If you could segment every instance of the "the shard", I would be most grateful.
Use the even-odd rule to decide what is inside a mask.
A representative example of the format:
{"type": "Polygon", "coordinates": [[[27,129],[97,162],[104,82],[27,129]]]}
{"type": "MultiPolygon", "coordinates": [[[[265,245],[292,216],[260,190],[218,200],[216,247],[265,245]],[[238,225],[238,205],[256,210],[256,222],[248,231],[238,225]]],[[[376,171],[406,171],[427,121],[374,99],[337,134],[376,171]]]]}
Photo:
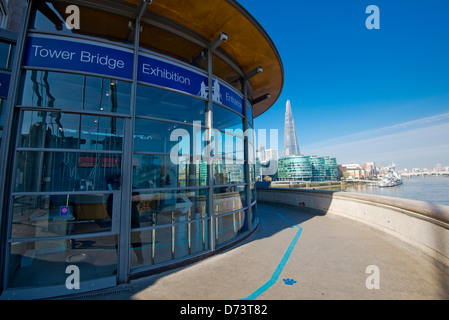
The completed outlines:
{"type": "Polygon", "coordinates": [[[284,143],[283,156],[299,155],[300,151],[297,139],[296,132],[293,115],[292,114],[290,100],[287,100],[286,107],[285,119],[284,130],[284,143]]]}

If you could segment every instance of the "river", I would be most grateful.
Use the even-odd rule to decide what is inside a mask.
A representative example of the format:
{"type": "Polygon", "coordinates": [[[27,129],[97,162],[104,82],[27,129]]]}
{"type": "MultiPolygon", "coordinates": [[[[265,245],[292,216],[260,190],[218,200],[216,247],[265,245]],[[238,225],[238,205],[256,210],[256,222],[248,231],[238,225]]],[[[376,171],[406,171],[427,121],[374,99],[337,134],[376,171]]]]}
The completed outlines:
{"type": "Polygon", "coordinates": [[[366,193],[380,195],[424,201],[449,206],[449,177],[443,176],[436,177],[434,176],[426,177],[403,178],[403,184],[398,186],[381,188],[381,187],[369,185],[360,185],[348,186],[344,191],[353,192],[366,193]]]}

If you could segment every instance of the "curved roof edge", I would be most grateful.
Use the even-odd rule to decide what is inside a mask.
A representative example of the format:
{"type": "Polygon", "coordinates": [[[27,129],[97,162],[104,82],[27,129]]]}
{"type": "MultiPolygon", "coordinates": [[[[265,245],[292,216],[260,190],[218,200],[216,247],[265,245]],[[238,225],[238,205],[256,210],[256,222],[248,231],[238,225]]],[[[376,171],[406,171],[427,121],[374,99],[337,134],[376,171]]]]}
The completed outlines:
{"type": "MultiPolygon", "coordinates": [[[[260,24],[241,4],[234,0],[210,0],[206,1],[188,0],[183,1],[175,0],[155,0],[147,7],[147,12],[156,14],[174,22],[192,31],[190,35],[197,34],[199,39],[211,41],[221,32],[225,32],[229,39],[220,45],[220,51],[223,51],[233,59],[245,74],[259,66],[263,68],[263,72],[249,79],[253,92],[253,97],[256,99],[270,93],[270,97],[253,105],[253,116],[257,117],[266,111],[276,102],[280,95],[284,84],[284,69],[279,53],[271,38],[260,24]]],[[[140,0],[121,0],[138,6],[140,0]]]]}

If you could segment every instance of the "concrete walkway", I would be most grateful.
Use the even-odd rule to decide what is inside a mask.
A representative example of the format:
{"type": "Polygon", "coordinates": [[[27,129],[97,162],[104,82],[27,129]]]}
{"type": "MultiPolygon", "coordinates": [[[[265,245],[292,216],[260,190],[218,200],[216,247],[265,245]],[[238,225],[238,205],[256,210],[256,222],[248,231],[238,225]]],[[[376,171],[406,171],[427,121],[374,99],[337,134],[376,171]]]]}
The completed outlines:
{"type": "Polygon", "coordinates": [[[298,299],[449,299],[449,274],[436,266],[430,259],[422,256],[415,250],[390,237],[361,224],[347,219],[330,215],[320,215],[312,214],[297,208],[258,203],[258,211],[261,222],[258,230],[242,243],[225,252],[188,266],[160,274],[135,280],[118,288],[121,293],[92,296],[92,299],[181,300],[224,300],[253,299],[291,300],[298,299]],[[367,282],[369,286],[379,285],[378,289],[367,289],[367,282]]]}

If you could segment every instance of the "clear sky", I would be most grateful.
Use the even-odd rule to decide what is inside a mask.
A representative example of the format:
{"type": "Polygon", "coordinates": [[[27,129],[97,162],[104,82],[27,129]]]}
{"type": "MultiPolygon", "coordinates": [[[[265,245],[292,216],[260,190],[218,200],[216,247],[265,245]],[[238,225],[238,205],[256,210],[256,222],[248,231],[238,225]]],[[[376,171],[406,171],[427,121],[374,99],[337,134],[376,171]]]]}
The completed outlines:
{"type": "Polygon", "coordinates": [[[433,168],[439,163],[443,166],[449,166],[449,0],[239,0],[240,4],[253,15],[271,37],[277,48],[283,61],[285,76],[283,92],[273,107],[255,119],[255,129],[279,129],[279,154],[282,154],[285,105],[288,98],[291,102],[301,153],[306,155],[335,156],[339,164],[375,161],[376,165],[396,163],[398,168],[428,167],[433,168]],[[365,12],[368,5],[376,5],[380,11],[380,29],[368,30],[364,23],[370,14],[365,12]]]}

